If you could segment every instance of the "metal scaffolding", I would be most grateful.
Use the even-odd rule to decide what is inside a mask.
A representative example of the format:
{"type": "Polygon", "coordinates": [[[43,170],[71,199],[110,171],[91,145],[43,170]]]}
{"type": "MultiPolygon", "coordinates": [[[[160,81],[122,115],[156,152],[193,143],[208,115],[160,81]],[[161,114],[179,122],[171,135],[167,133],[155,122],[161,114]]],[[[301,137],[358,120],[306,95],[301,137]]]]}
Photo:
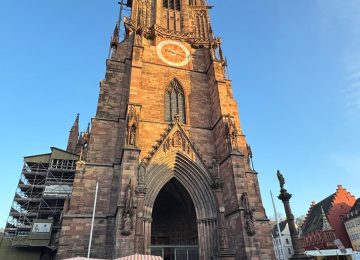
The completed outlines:
{"type": "Polygon", "coordinates": [[[118,20],[119,34],[119,42],[120,42],[126,38],[126,31],[123,22],[126,17],[130,17],[131,15],[132,0],[127,0],[125,4],[125,0],[120,0],[119,2],[120,8],[118,20]]]}
{"type": "Polygon", "coordinates": [[[6,226],[4,231],[5,237],[11,239],[12,245],[21,247],[28,246],[45,246],[53,248],[57,246],[58,232],[60,230],[65,201],[70,199],[72,191],[73,182],[75,177],[76,163],[80,157],[57,148],[51,147],[51,153],[26,157],[24,159],[24,164],[15,194],[6,226]],[[32,244],[31,234],[34,222],[51,221],[52,228],[48,239],[46,239],[39,244],[39,240],[32,244]]]}

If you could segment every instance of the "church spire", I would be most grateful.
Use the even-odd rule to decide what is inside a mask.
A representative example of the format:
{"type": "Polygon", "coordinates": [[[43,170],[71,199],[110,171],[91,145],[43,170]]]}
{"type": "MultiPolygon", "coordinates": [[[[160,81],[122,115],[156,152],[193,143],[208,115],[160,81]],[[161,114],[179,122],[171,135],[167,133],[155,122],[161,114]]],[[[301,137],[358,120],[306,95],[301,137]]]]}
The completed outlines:
{"type": "Polygon", "coordinates": [[[75,153],[77,143],[78,139],[79,131],[79,114],[77,114],[77,116],[71,129],[69,135],[67,148],[66,150],[71,153],[75,153]]]}

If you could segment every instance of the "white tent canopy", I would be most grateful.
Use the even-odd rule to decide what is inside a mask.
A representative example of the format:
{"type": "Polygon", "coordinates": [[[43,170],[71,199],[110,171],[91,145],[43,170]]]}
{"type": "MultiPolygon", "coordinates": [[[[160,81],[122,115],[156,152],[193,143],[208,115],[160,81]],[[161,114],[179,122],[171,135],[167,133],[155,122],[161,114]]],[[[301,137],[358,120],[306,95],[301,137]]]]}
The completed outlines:
{"type": "MultiPolygon", "coordinates": [[[[114,259],[115,260],[163,260],[163,258],[159,256],[144,255],[136,254],[134,255],[128,256],[120,258],[114,259]]],[[[74,258],[69,258],[64,260],[101,260],[103,259],[94,258],[76,257],[74,258]]]]}
{"type": "Polygon", "coordinates": [[[319,250],[310,250],[305,252],[307,255],[312,256],[334,256],[349,255],[353,255],[354,253],[355,252],[351,249],[347,248],[346,250],[347,251],[343,253],[341,250],[337,249],[319,250]]]}

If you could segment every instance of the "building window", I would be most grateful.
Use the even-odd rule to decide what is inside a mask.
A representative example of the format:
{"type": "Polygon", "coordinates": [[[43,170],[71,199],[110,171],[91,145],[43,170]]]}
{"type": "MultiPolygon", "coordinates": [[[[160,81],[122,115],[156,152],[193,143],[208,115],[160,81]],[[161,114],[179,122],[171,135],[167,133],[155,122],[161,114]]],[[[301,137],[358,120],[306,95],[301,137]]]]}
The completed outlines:
{"type": "Polygon", "coordinates": [[[171,81],[170,85],[166,91],[165,94],[165,121],[168,122],[173,122],[175,116],[179,116],[179,122],[183,124],[186,122],[185,107],[185,98],[183,89],[180,84],[176,79],[175,79],[171,81]]]}
{"type": "Polygon", "coordinates": [[[162,4],[163,8],[161,16],[162,16],[161,21],[161,26],[166,29],[172,31],[182,31],[182,22],[183,22],[181,9],[182,5],[181,0],[163,0],[162,4]]]}
{"type": "Polygon", "coordinates": [[[290,247],[289,249],[288,247],[288,253],[291,254],[292,254],[291,251],[290,247]]]}
{"type": "Polygon", "coordinates": [[[192,5],[196,5],[194,6],[199,5],[204,5],[204,4],[203,0],[189,0],[189,4],[192,5]]]}
{"type": "Polygon", "coordinates": [[[289,244],[289,241],[287,237],[286,240],[286,244],[289,244]]]}
{"type": "Polygon", "coordinates": [[[163,7],[170,9],[171,9],[179,11],[181,10],[181,0],[163,0],[163,7]]]}

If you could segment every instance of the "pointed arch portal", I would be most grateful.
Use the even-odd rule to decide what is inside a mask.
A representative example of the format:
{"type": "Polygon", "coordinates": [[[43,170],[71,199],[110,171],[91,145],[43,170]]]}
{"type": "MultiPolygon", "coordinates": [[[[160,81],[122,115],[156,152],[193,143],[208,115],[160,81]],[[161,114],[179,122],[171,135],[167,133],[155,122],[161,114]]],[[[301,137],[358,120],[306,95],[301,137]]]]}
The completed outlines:
{"type": "Polygon", "coordinates": [[[193,260],[191,259],[197,260],[199,258],[198,253],[198,234],[196,216],[194,205],[189,195],[186,190],[176,178],[173,178],[162,188],[157,197],[154,204],[152,214],[151,243],[152,255],[159,255],[166,259],[174,259],[176,254],[176,259],[193,260]]]}
{"type": "Polygon", "coordinates": [[[177,151],[169,154],[161,159],[150,163],[147,170],[147,191],[144,202],[144,211],[147,221],[145,221],[145,246],[146,252],[163,256],[165,260],[187,260],[210,259],[217,247],[216,230],[216,203],[214,195],[211,188],[212,178],[208,172],[204,170],[182,152],[177,151]]]}

